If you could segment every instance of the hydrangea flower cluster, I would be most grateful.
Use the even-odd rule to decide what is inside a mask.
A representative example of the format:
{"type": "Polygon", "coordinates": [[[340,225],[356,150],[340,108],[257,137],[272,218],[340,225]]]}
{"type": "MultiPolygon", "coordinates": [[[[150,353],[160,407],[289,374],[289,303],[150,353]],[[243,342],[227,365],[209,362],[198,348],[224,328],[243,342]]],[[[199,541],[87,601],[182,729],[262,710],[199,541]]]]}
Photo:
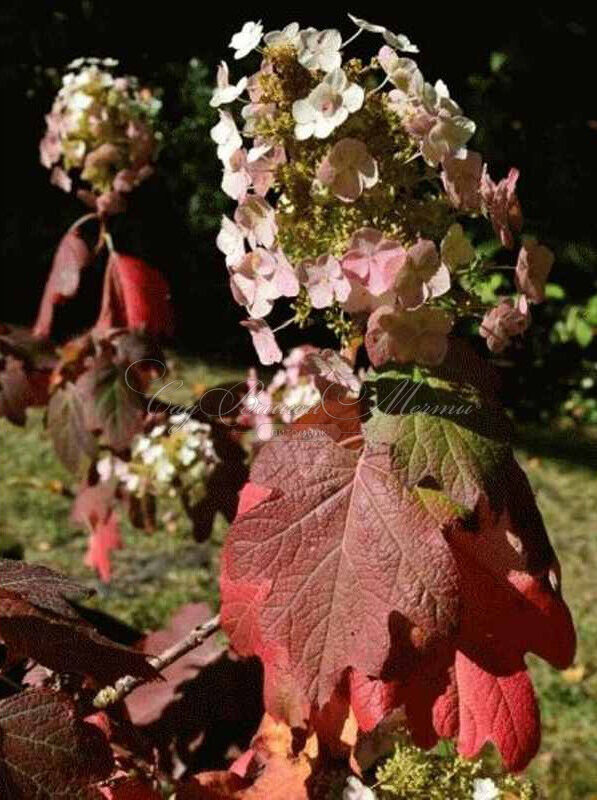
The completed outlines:
{"type": "Polygon", "coordinates": [[[46,116],[47,130],[40,144],[41,164],[51,170],[51,182],[69,193],[76,184],[79,198],[102,214],[116,213],[124,208],[124,196],[152,173],[152,164],[157,154],[159,137],[153,128],[161,103],[148,89],[139,87],[137,79],[133,77],[115,77],[111,70],[119,64],[115,59],[78,58],[69,65],[50,113],[46,116]]]}
{"type": "Polygon", "coordinates": [[[116,481],[130,494],[140,497],[147,494],[175,496],[181,490],[187,493],[191,492],[193,501],[198,503],[205,494],[205,483],[219,462],[214,446],[210,425],[189,418],[184,414],[177,414],[170,417],[167,423],[155,426],[147,435],[138,435],[133,441],[131,449],[132,457],[128,463],[109,453],[97,462],[96,469],[102,482],[116,481]]]}
{"type": "Polygon", "coordinates": [[[303,326],[310,317],[321,316],[346,347],[364,344],[374,367],[390,360],[435,365],[443,359],[450,331],[460,317],[476,318],[490,349],[499,353],[529,326],[531,304],[541,302],[554,255],[532,238],[523,239],[510,292],[492,309],[482,297],[489,266],[476,251],[463,226],[467,217],[487,217],[503,247],[512,250],[523,222],[516,191],[518,171],[512,168],[506,178],[494,183],[480,154],[466,148],[475,130],[441,79],[430,85],[411,56],[419,50],[405,35],[351,16],[357,32],[344,43],[339,30],[300,29],[297,22],[265,34],[261,22],[248,22],[229,42],[237,61],[257,51],[262,59],[258,71],[231,82],[227,63],[221,62],[211,103],[221,115],[211,134],[223,165],[222,189],[238,203],[232,218],[225,216],[216,244],[225,256],[233,298],[248,311],[247,327],[263,364],[282,361],[282,352],[267,319],[279,298],[291,298],[295,322],[303,326]],[[368,63],[346,55],[348,45],[364,31],[381,38],[381,46],[368,63]]]}

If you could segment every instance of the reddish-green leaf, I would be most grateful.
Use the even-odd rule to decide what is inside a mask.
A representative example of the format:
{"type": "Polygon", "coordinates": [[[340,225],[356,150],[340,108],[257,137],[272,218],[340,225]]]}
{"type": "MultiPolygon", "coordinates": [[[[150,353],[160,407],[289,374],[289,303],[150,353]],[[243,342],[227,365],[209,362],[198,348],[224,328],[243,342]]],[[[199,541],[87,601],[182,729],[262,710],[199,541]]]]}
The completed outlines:
{"type": "Polygon", "coordinates": [[[477,387],[463,381],[456,386],[440,373],[429,372],[415,381],[397,371],[374,375],[375,405],[371,418],[364,427],[368,441],[387,444],[391,447],[393,468],[403,483],[409,487],[424,485],[442,490],[454,501],[473,511],[482,493],[495,502],[502,502],[501,474],[513,457],[508,438],[508,423],[502,410],[490,395],[480,392],[477,387]]]}
{"type": "Polygon", "coordinates": [[[87,590],[71,582],[68,578],[44,567],[1,559],[0,564],[0,637],[5,643],[12,658],[28,657],[57,672],[72,672],[93,677],[97,682],[108,684],[127,674],[151,679],[157,676],[142,654],[114,643],[102,636],[78,614],[71,601],[77,601],[89,595],[87,590]]]}
{"type": "Polygon", "coordinates": [[[351,451],[323,436],[309,438],[303,430],[295,435],[265,445],[251,472],[252,482],[272,490],[271,495],[233,524],[225,546],[222,579],[222,620],[234,647],[243,655],[258,654],[265,661],[266,684],[280,680],[281,673],[311,702],[323,707],[349,667],[380,676],[395,651],[407,653],[453,631],[458,623],[458,580],[455,565],[442,532],[458,515],[457,509],[435,492],[407,490],[394,476],[388,446],[367,446],[363,452],[351,451]]]}
{"type": "Polygon", "coordinates": [[[75,383],[67,383],[55,391],[50,399],[48,407],[47,425],[56,453],[65,466],[74,473],[83,474],[97,455],[98,445],[96,438],[87,427],[84,399],[81,392],[75,383]]]}
{"type": "Polygon", "coordinates": [[[127,379],[127,373],[124,367],[115,364],[108,358],[99,357],[79,379],[77,383],[77,390],[81,395],[87,429],[102,435],[107,445],[116,450],[123,450],[129,447],[133,436],[142,430],[146,410],[143,405],[143,397],[127,379]]]}
{"type": "Polygon", "coordinates": [[[0,701],[0,795],[3,800],[94,800],[101,796],[95,785],[109,776],[113,765],[112,755],[106,739],[96,727],[86,723],[79,718],[73,702],[67,695],[46,690],[30,690],[0,701]]]}
{"type": "Polygon", "coordinates": [[[55,306],[74,296],[79,288],[80,276],[82,271],[89,263],[91,259],[91,254],[86,244],[79,234],[77,228],[67,233],[62,239],[55,253],[50,274],[45,288],[38,315],[34,328],[34,335],[41,337],[49,337],[51,330],[55,306]]]}

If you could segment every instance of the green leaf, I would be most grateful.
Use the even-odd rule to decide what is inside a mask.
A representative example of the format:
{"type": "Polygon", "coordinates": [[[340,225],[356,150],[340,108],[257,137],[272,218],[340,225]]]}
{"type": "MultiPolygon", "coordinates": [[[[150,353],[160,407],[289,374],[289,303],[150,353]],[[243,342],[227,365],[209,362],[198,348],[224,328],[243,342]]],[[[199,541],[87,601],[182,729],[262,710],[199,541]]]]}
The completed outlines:
{"type": "Polygon", "coordinates": [[[591,326],[585,319],[581,318],[576,320],[574,333],[576,340],[581,347],[587,347],[591,342],[593,338],[593,331],[591,326]]]}
{"type": "Polygon", "coordinates": [[[55,391],[49,402],[47,420],[49,432],[57,454],[60,459],[67,468],[76,474],[83,475],[96,456],[98,448],[97,440],[87,427],[83,397],[75,384],[69,383],[55,391]]]}
{"type": "Polygon", "coordinates": [[[463,380],[459,383],[429,372],[419,380],[413,380],[399,372],[387,372],[374,377],[374,408],[365,428],[366,441],[391,445],[393,468],[407,487],[426,486],[443,490],[452,500],[470,510],[474,509],[481,494],[486,494],[492,503],[501,502],[500,479],[504,466],[513,457],[509,442],[509,423],[503,411],[490,395],[471,383],[463,380]]]}
{"type": "Polygon", "coordinates": [[[584,316],[585,319],[590,325],[597,326],[597,295],[593,295],[588,301],[585,309],[584,316]]]}
{"type": "Polygon", "coordinates": [[[499,51],[495,51],[490,54],[490,68],[493,73],[498,73],[507,61],[509,56],[505,53],[499,51]]]}
{"type": "Polygon", "coordinates": [[[548,283],[545,287],[545,293],[546,299],[555,300],[564,300],[566,295],[563,287],[558,284],[552,283],[548,283]]]}

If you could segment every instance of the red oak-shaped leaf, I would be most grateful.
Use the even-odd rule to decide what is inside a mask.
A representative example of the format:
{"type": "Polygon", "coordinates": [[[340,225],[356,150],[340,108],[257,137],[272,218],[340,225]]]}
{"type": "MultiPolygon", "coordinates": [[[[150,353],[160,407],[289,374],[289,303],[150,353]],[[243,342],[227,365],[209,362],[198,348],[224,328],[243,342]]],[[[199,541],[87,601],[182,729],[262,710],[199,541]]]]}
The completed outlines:
{"type": "Polygon", "coordinates": [[[93,800],[100,797],[96,784],[110,775],[113,763],[111,752],[106,739],[96,727],[86,723],[79,718],[73,702],[67,695],[46,690],[29,690],[0,701],[0,787],[2,800],[93,800]]]}
{"type": "Polygon", "coordinates": [[[308,783],[315,771],[318,753],[317,738],[309,737],[302,751],[295,753],[292,731],[285,723],[277,722],[265,714],[247,752],[233,764],[230,770],[201,773],[182,785],[177,792],[178,800],[305,800],[317,796],[308,789],[308,783]]]}
{"type": "Polygon", "coordinates": [[[521,770],[536,753],[540,737],[539,716],[530,680],[526,672],[524,653],[534,652],[559,668],[567,667],[574,657],[575,637],[569,612],[561,597],[559,583],[559,568],[548,541],[529,486],[520,468],[515,464],[503,477],[509,500],[502,511],[492,510],[485,499],[478,508],[476,527],[456,525],[446,534],[459,570],[462,602],[461,625],[449,644],[442,643],[436,652],[424,655],[417,671],[405,680],[389,682],[373,681],[362,675],[351,675],[352,704],[361,727],[369,731],[393,708],[404,705],[415,741],[422,746],[434,746],[438,736],[456,738],[460,752],[467,756],[475,756],[487,741],[495,742],[508,769],[521,770]]]}
{"type": "Polygon", "coordinates": [[[282,685],[285,697],[302,698],[322,708],[349,667],[371,675],[382,676],[395,651],[406,654],[452,633],[458,622],[458,580],[455,563],[443,536],[443,529],[454,520],[456,510],[437,493],[404,489],[392,474],[389,448],[368,446],[361,452],[347,449],[325,436],[307,438],[300,429],[263,447],[252,469],[252,482],[271,490],[271,494],[233,524],[225,544],[221,582],[223,625],[240,655],[259,655],[264,662],[266,707],[280,715],[275,699],[282,685]]]}
{"type": "Polygon", "coordinates": [[[117,513],[114,509],[114,490],[107,484],[100,484],[93,486],[83,485],[79,491],[72,508],[70,519],[76,525],[82,526],[89,534],[88,549],[85,558],[85,564],[91,568],[96,569],[101,579],[105,582],[109,582],[111,577],[111,569],[110,554],[113,550],[122,548],[122,541],[119,520],[117,513]]]}
{"type": "Polygon", "coordinates": [[[155,335],[170,335],[173,331],[173,314],[168,283],[160,273],[140,259],[127,255],[113,252],[108,260],[101,311],[96,326],[97,331],[118,327],[143,329],[155,335]]]}
{"type": "Polygon", "coordinates": [[[111,511],[105,520],[98,522],[91,532],[87,551],[83,562],[91,568],[96,570],[101,580],[107,584],[111,578],[111,567],[110,554],[113,550],[121,549],[122,544],[119,519],[116,511],[111,511]]]}
{"type": "MultiPolygon", "coordinates": [[[[523,769],[537,752],[540,742],[540,725],[539,712],[531,681],[525,669],[503,675],[494,675],[485,671],[461,652],[457,652],[455,660],[455,680],[458,697],[458,715],[459,723],[458,746],[459,752],[466,757],[476,756],[487,741],[494,741],[500,750],[505,766],[514,771],[523,769]]],[[[441,705],[435,714],[442,712],[441,705]]]]}
{"type": "Polygon", "coordinates": [[[79,288],[81,271],[91,262],[91,254],[89,249],[77,229],[68,232],[62,239],[55,253],[50,274],[46,285],[33,332],[38,337],[49,337],[51,330],[55,306],[74,296],[79,288]]]}
{"type": "Polygon", "coordinates": [[[77,601],[89,596],[89,592],[64,576],[44,567],[0,559],[0,637],[8,647],[9,657],[16,658],[29,657],[57,672],[72,672],[90,676],[100,683],[112,683],[120,677],[130,674],[149,679],[157,677],[156,671],[148,663],[142,654],[113,642],[102,636],[80,616],[70,601],[77,601]]]}

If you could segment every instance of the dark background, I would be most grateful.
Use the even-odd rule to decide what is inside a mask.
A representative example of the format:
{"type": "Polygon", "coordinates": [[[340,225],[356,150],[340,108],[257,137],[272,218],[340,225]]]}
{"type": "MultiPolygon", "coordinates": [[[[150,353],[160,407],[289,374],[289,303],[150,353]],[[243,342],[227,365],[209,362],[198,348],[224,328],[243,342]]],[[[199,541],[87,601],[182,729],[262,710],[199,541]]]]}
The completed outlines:
{"type": "MultiPolygon", "coordinates": [[[[160,158],[158,174],[133,194],[128,214],[115,219],[114,236],[118,249],[140,255],[167,274],[172,284],[179,322],[176,346],[209,359],[254,360],[245,332],[235,324],[243,315],[230,297],[224,264],[213,244],[221,213],[229,206],[219,191],[220,167],[208,135],[215,118],[207,103],[216,63],[223,57],[234,63],[226,43],[245,20],[262,18],[268,31],[295,19],[303,26],[338,27],[347,35],[353,28],[343,9],[246,6],[169,2],[161,5],[85,0],[77,2],[4,2],[1,14],[2,166],[2,214],[0,218],[0,249],[4,279],[0,299],[0,320],[21,324],[32,323],[59,234],[84,210],[77,200],[52,187],[38,157],[38,145],[63,67],[79,55],[113,56],[121,60],[120,69],[163,91],[162,122],[167,143],[160,158]]],[[[419,64],[428,81],[442,77],[465,112],[479,124],[471,146],[483,153],[496,180],[513,164],[521,169],[519,190],[528,230],[554,248],[558,260],[550,279],[566,288],[566,303],[581,302],[597,291],[597,244],[595,232],[595,165],[597,161],[597,109],[595,105],[595,39],[587,10],[564,3],[552,8],[494,3],[463,4],[399,3],[394,14],[357,1],[349,11],[407,34],[420,46],[419,64]]],[[[518,373],[538,382],[538,395],[527,404],[535,407],[548,379],[564,385],[583,358],[595,356],[574,346],[545,349],[545,338],[559,310],[548,305],[536,315],[537,336],[520,347],[518,373]]],[[[58,336],[70,334],[90,323],[97,316],[101,264],[87,274],[79,300],[60,310],[58,336]]],[[[380,41],[365,33],[358,43],[371,55],[380,41]]],[[[285,348],[301,340],[304,333],[287,334],[283,342],[285,348]]],[[[233,67],[235,76],[253,68],[248,59],[233,67]]]]}

